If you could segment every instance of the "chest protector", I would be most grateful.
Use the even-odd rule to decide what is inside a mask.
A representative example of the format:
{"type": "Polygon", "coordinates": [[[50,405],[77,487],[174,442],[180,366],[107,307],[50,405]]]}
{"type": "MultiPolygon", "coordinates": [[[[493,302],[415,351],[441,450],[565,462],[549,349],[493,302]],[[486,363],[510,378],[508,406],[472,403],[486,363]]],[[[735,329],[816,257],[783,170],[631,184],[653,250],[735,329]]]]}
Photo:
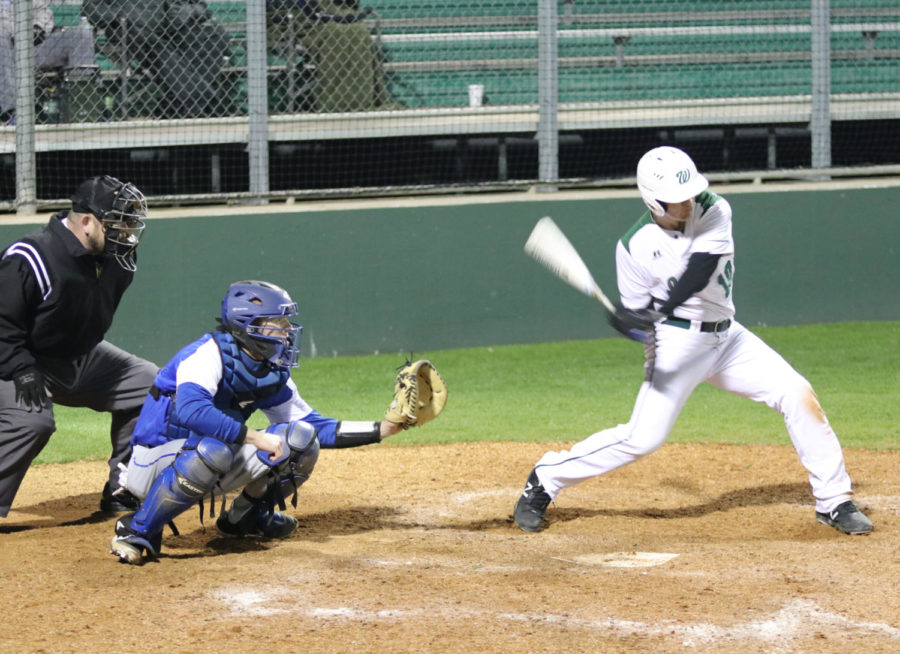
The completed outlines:
{"type": "Polygon", "coordinates": [[[183,348],[167,363],[156,377],[154,386],[146,400],[132,438],[132,444],[153,447],[171,440],[188,438],[192,433],[191,429],[179,423],[174,413],[177,368],[180,363],[210,339],[215,340],[220,352],[223,368],[223,375],[213,399],[216,408],[234,419],[243,423],[256,410],[257,402],[278,392],[284,387],[290,376],[289,370],[273,368],[250,359],[237,345],[232,336],[224,332],[216,331],[183,348]]]}
{"type": "Polygon", "coordinates": [[[257,401],[276,393],[284,387],[290,376],[289,370],[274,367],[253,360],[240,349],[232,336],[226,332],[217,331],[211,335],[219,346],[223,367],[223,376],[214,398],[214,403],[216,407],[235,419],[244,422],[255,410],[257,401]]]}

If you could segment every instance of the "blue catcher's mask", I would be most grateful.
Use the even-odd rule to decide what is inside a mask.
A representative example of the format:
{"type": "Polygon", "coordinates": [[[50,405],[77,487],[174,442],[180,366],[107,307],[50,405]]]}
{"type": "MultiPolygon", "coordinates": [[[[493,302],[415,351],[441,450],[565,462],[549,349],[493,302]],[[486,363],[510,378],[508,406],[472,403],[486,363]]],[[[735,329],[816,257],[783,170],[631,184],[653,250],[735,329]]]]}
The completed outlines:
{"type": "Polygon", "coordinates": [[[289,319],[298,315],[297,305],[284,290],[274,284],[258,281],[242,281],[231,284],[223,301],[221,319],[225,327],[248,352],[278,368],[293,368],[299,366],[299,338],[302,333],[302,327],[289,319]]]}

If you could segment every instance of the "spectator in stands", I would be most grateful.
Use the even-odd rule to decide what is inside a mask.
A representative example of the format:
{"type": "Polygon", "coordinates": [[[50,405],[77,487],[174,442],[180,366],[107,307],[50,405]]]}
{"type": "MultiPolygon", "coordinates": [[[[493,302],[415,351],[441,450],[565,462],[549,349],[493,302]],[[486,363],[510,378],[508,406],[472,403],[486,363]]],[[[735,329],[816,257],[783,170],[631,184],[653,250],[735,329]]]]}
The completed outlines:
{"type": "Polygon", "coordinates": [[[221,72],[230,48],[230,38],[225,29],[213,20],[205,2],[198,0],[182,0],[178,2],[163,0],[84,0],[83,13],[97,30],[103,30],[107,40],[114,48],[125,42],[127,49],[125,55],[128,60],[118,63],[127,67],[132,59],[151,73],[162,94],[157,106],[157,117],[172,118],[226,115],[230,112],[231,104],[221,86],[221,72]]]}
{"type": "MultiPolygon", "coordinates": [[[[49,0],[34,0],[33,35],[35,47],[35,65],[38,70],[93,68],[95,55],[93,35],[88,26],[57,28],[49,0]]],[[[15,124],[16,93],[14,41],[15,30],[14,0],[0,0],[0,119],[3,124],[15,124]]]]}
{"type": "Polygon", "coordinates": [[[349,112],[370,110],[395,106],[387,89],[379,50],[363,20],[371,13],[371,8],[362,11],[357,0],[267,0],[270,39],[284,40],[284,31],[292,26],[297,30],[296,37],[309,53],[315,68],[315,80],[313,94],[313,110],[319,112],[349,112]],[[285,17],[290,13],[294,20],[288,22],[285,17]]]}

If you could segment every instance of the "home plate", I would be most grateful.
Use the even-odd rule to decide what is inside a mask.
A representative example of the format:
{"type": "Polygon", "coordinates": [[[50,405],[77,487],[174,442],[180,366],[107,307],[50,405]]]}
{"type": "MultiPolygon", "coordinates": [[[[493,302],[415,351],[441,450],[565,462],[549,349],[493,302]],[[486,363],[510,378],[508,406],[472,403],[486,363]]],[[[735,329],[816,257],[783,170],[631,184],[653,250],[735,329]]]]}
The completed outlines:
{"type": "Polygon", "coordinates": [[[634,552],[617,552],[613,553],[602,553],[579,556],[574,558],[576,562],[588,565],[594,565],[619,568],[641,568],[657,566],[667,562],[677,557],[678,553],[634,552]]]}

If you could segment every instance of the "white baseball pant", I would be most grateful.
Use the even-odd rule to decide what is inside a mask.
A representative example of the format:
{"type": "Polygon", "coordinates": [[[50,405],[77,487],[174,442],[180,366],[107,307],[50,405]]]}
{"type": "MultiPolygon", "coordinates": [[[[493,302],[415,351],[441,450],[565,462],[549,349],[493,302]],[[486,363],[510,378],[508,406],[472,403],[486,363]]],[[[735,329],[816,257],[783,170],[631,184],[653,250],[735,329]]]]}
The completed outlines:
{"type": "Polygon", "coordinates": [[[546,492],[554,499],[562,489],[608,472],[653,452],[663,444],[687,399],[700,383],[706,381],[719,388],[767,405],[783,414],[788,433],[803,465],[808,471],[817,512],[829,512],[850,497],[851,482],[845,468],[841,447],[808,381],[761,339],[733,320],[730,329],[721,333],[700,332],[697,322],[689,329],[663,324],[657,326],[655,346],[648,348],[647,370],[649,376],[642,384],[629,422],[595,433],[566,451],[547,452],[534,467],[546,492]]]}

